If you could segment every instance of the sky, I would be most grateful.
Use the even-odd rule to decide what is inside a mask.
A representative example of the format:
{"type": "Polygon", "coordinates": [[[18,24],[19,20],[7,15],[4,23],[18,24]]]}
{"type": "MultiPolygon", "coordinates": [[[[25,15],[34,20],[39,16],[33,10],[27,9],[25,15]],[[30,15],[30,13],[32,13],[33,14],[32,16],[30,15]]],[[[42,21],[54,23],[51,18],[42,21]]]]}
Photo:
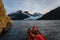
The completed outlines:
{"type": "Polygon", "coordinates": [[[32,14],[36,12],[39,13],[44,14],[55,8],[60,6],[60,0],[2,0],[6,10],[7,14],[18,11],[18,10],[27,11],[28,11],[32,14]]]}

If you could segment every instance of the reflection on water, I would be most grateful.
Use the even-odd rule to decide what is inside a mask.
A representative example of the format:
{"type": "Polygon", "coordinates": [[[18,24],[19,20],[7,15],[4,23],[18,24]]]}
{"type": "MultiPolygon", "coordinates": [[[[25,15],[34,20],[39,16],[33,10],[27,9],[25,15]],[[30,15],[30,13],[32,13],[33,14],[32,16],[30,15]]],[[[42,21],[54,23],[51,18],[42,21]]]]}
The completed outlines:
{"type": "Polygon", "coordinates": [[[25,31],[29,28],[32,28],[34,26],[32,25],[37,25],[40,32],[45,36],[47,40],[59,40],[60,38],[59,39],[60,35],[60,21],[59,20],[53,21],[55,20],[46,20],[34,21],[24,21],[20,20],[22,21],[18,20],[14,20],[14,21],[13,25],[9,31],[6,31],[8,32],[3,35],[5,36],[0,37],[0,40],[25,40],[26,36],[27,36],[27,32],[25,31]]]}

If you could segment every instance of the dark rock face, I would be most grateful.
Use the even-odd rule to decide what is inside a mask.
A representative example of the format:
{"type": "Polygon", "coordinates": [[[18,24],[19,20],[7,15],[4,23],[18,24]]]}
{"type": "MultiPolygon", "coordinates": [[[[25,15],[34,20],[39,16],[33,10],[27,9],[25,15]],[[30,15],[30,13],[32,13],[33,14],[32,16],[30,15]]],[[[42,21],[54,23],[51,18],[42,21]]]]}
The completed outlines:
{"type": "Polygon", "coordinates": [[[20,10],[14,13],[9,14],[8,16],[13,20],[22,20],[29,17],[29,16],[21,12],[23,11],[20,10]]]}
{"type": "Polygon", "coordinates": [[[60,7],[57,8],[49,12],[37,20],[60,20],[60,7]]]}

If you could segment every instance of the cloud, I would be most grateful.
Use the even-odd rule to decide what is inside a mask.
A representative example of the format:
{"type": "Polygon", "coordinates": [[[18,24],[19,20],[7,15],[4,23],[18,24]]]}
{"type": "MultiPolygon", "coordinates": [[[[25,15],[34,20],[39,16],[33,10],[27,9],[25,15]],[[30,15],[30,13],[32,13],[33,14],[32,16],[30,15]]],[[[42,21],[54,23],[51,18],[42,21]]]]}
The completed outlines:
{"type": "Polygon", "coordinates": [[[5,6],[7,13],[9,13],[19,10],[26,10],[30,12],[31,12],[31,14],[35,12],[39,12],[43,14],[44,14],[49,11],[59,6],[60,6],[60,0],[3,0],[3,2],[5,6]]]}

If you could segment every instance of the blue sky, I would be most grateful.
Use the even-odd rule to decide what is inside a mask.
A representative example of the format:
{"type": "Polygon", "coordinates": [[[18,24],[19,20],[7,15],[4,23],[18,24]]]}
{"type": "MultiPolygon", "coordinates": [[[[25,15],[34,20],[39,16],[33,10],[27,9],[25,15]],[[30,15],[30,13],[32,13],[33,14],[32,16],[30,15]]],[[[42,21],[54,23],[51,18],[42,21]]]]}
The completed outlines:
{"type": "Polygon", "coordinates": [[[3,1],[7,14],[14,12],[16,12],[18,10],[29,11],[32,15],[34,12],[38,12],[44,14],[47,12],[48,12],[53,9],[60,6],[60,0],[3,0],[3,1]]]}

